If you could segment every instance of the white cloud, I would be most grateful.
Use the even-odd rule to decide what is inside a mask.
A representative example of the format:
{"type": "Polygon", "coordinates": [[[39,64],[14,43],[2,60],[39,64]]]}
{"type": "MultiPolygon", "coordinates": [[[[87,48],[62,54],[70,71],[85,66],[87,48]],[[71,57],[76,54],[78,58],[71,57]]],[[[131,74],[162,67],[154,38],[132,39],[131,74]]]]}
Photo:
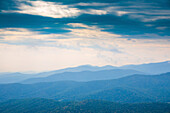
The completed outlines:
{"type": "MultiPolygon", "coordinates": [[[[75,27],[81,27],[89,29],[99,29],[97,26],[93,25],[94,26],[90,26],[80,23],[68,23],[67,25],[77,28],[75,27]]],[[[101,29],[101,28],[100,27],[100,29],[101,29]]]]}
{"type": "MultiPolygon", "coordinates": [[[[68,26],[75,27],[73,28],[66,28],[64,29],[72,31],[64,34],[43,34],[39,31],[34,31],[24,28],[1,28],[0,30],[0,34],[3,39],[0,40],[7,41],[19,41],[29,39],[38,39],[42,40],[49,41],[57,39],[74,38],[86,38],[84,39],[91,38],[95,39],[104,38],[117,38],[122,36],[120,35],[111,33],[103,31],[102,32],[103,28],[99,28],[95,25],[91,25],[91,26],[80,23],[69,23],[68,26]],[[81,29],[78,27],[82,27],[81,29]]],[[[45,27],[42,29],[50,29],[49,27],[45,27]]]]}
{"type": "Polygon", "coordinates": [[[156,40],[160,39],[164,39],[168,41],[170,38],[170,36],[167,35],[163,36],[153,33],[144,33],[146,34],[134,35],[127,35],[126,38],[130,38],[139,39],[156,39],[156,40]]]}
{"type": "MultiPolygon", "coordinates": [[[[95,26],[91,25],[91,26],[79,23],[71,23],[67,25],[74,27],[73,29],[70,28],[71,32],[60,35],[56,34],[42,34],[39,32],[32,31],[27,29],[19,28],[12,28],[0,29],[0,35],[5,39],[0,39],[9,43],[0,43],[0,71],[6,71],[10,72],[15,71],[40,71],[55,70],[61,68],[73,66],[83,65],[88,63],[88,64],[101,66],[104,65],[114,65],[118,66],[128,64],[135,64],[152,62],[156,62],[160,61],[169,60],[170,56],[169,52],[170,48],[170,42],[166,39],[159,39],[155,40],[149,39],[134,39],[128,40],[125,38],[118,38],[120,37],[124,37],[119,35],[102,31],[103,30],[95,26]],[[13,43],[11,46],[10,42],[18,42],[15,46],[13,43]],[[42,46],[41,41],[44,41],[42,46]],[[28,46],[26,45],[30,45],[33,47],[28,46]],[[152,54],[149,53],[152,51],[152,54]],[[78,27],[82,27],[81,29],[78,27]]],[[[154,37],[157,35],[148,35],[154,37]]]]}
{"type": "MultiPolygon", "coordinates": [[[[94,25],[87,25],[80,23],[70,23],[66,25],[71,26],[71,27],[65,29],[72,31],[67,33],[61,34],[42,34],[41,32],[33,31],[29,29],[21,28],[0,28],[0,37],[0,71],[40,71],[53,70],[66,67],[81,65],[85,64],[98,65],[116,65],[118,66],[128,64],[134,64],[163,61],[166,60],[170,60],[170,43],[169,36],[165,36],[163,37],[156,34],[146,34],[133,36],[131,40],[127,40],[126,38],[119,38],[124,36],[104,31],[103,32],[103,28],[100,28],[94,25]]],[[[169,16],[165,16],[159,13],[149,10],[146,14],[146,10],[140,8],[133,6],[137,9],[131,9],[126,7],[114,6],[109,9],[108,7],[99,9],[93,9],[81,10],[73,6],[75,5],[64,5],[60,3],[40,1],[26,1],[27,5],[20,0],[20,3],[17,10],[9,11],[2,11],[5,13],[11,12],[29,14],[33,15],[37,15],[54,18],[58,18],[71,17],[78,16],[82,14],[89,14],[98,15],[113,14],[118,16],[129,15],[134,19],[140,19],[147,22],[151,21],[155,21],[161,19],[169,19],[169,16]],[[158,14],[158,16],[154,15],[158,14]]],[[[78,5],[85,6],[103,6],[108,5],[103,3],[81,3],[78,5]]],[[[166,29],[165,27],[156,27],[161,30],[166,29]]],[[[168,15],[167,11],[160,12],[168,15]]],[[[42,29],[50,29],[49,27],[45,27],[42,29]]],[[[147,26],[153,26],[148,24],[147,24],[147,26]]],[[[127,37],[131,38],[130,36],[127,37]]]]}
{"type": "Polygon", "coordinates": [[[51,27],[43,27],[43,29],[51,29],[51,27]]]}
{"type": "MultiPolygon", "coordinates": [[[[3,28],[1,29],[0,30],[0,36],[3,37],[3,40],[10,41],[22,40],[29,39],[45,39],[49,37],[50,36],[43,34],[45,35],[41,35],[40,32],[34,31],[28,30],[30,29],[22,28],[3,28]]],[[[56,36],[58,36],[57,33],[56,36]]]]}
{"type": "Polygon", "coordinates": [[[131,13],[130,12],[122,11],[116,11],[117,15],[120,16],[127,14],[131,13]]]}
{"type": "Polygon", "coordinates": [[[124,8],[117,6],[112,6],[104,8],[105,11],[107,11],[107,13],[112,14],[114,14],[118,16],[121,16],[132,13],[133,12],[122,10],[124,8]]]}
{"type": "Polygon", "coordinates": [[[17,8],[20,10],[6,11],[2,11],[7,13],[10,12],[14,12],[26,14],[37,15],[49,17],[56,18],[70,17],[77,16],[80,14],[80,10],[76,8],[74,8],[68,5],[63,5],[60,3],[51,2],[37,1],[27,1],[27,4],[23,3],[20,3],[19,7],[17,8]]]}
{"type": "Polygon", "coordinates": [[[30,30],[22,28],[3,28],[5,29],[0,29],[0,36],[4,38],[2,39],[7,41],[14,40],[12,41],[17,40],[21,40],[25,39],[25,37],[29,38],[37,35],[39,33],[37,32],[31,32],[30,30]]]}
{"type": "Polygon", "coordinates": [[[66,25],[68,25],[73,27],[75,28],[64,28],[66,29],[72,31],[64,34],[41,34],[41,32],[32,31],[27,29],[21,28],[10,28],[0,29],[0,34],[2,38],[1,40],[0,38],[0,43],[5,43],[17,45],[26,45],[30,47],[41,46],[48,46],[60,48],[75,49],[85,47],[98,49],[110,51],[111,49],[99,43],[95,43],[97,42],[105,40],[117,38],[122,36],[120,35],[111,33],[103,31],[102,30],[104,29],[98,27],[94,25],[90,26],[84,24],[78,23],[70,23],[66,25]],[[82,27],[81,29],[78,27],[82,27]]]}
{"type": "Polygon", "coordinates": [[[77,28],[71,29],[72,28],[68,29],[68,28],[66,29],[71,30],[71,33],[70,31],[69,36],[77,37],[81,38],[79,37],[90,38],[97,38],[95,39],[104,38],[102,39],[109,38],[117,38],[122,36],[120,35],[111,33],[103,31],[102,30],[104,29],[100,28],[96,27],[98,26],[89,26],[79,23],[69,23],[71,24],[67,24],[74,27],[84,27],[84,29],[78,29],[80,28],[75,29],[77,28]]]}
{"type": "Polygon", "coordinates": [[[156,27],[156,29],[160,30],[164,30],[168,28],[169,27],[156,27]]]}
{"type": "Polygon", "coordinates": [[[116,38],[114,37],[118,38],[116,37],[121,37],[121,35],[114,34],[102,31],[98,29],[94,30],[88,29],[67,29],[72,31],[71,32],[70,34],[76,37],[92,38],[97,38],[95,39],[101,38],[105,39],[106,38],[116,38]]]}
{"type": "Polygon", "coordinates": [[[66,24],[73,27],[81,27],[88,28],[88,26],[84,24],[80,23],[68,23],[70,24],[66,24]]]}
{"type": "MultiPolygon", "coordinates": [[[[154,6],[157,4],[139,3],[141,4],[142,4],[142,5],[138,7],[135,3],[136,6],[135,6],[132,4],[126,5],[128,6],[123,6],[116,4],[109,7],[104,8],[103,11],[104,9],[107,13],[108,14],[113,14],[119,16],[127,15],[131,18],[134,19],[138,19],[144,22],[157,21],[157,20],[166,19],[170,19],[170,10],[165,10],[160,8],[162,7],[158,7],[154,6]]],[[[137,3],[138,5],[140,4],[138,3],[137,3]]]]}
{"type": "Polygon", "coordinates": [[[63,37],[62,36],[61,34],[41,34],[41,32],[34,31],[28,30],[30,29],[20,28],[3,28],[5,29],[0,29],[0,37],[1,35],[0,43],[6,43],[14,45],[25,45],[30,47],[41,46],[54,46],[53,40],[52,42],[50,39],[59,37],[63,37]]]}
{"type": "Polygon", "coordinates": [[[133,2],[131,3],[126,2],[127,4],[127,6],[121,6],[123,5],[116,3],[118,4],[99,3],[95,2],[89,3],[80,3],[68,5],[63,5],[62,3],[52,2],[48,2],[37,0],[39,1],[33,1],[27,0],[29,1],[23,0],[18,0],[18,10],[3,10],[0,12],[7,13],[20,13],[33,15],[37,15],[54,18],[61,18],[74,17],[78,16],[82,14],[101,15],[111,14],[119,16],[127,15],[131,18],[134,19],[138,19],[144,22],[156,21],[162,19],[170,19],[170,10],[161,9],[161,7],[158,7],[157,4],[151,3],[138,2],[140,3],[133,2]],[[77,6],[92,6],[91,8],[85,9],[79,9],[75,7],[77,6]],[[101,6],[103,7],[98,7],[98,9],[95,8],[95,6],[101,6]]]}
{"type": "MultiPolygon", "coordinates": [[[[145,22],[148,22],[152,21],[161,20],[161,19],[166,20],[170,19],[170,16],[152,16],[146,17],[148,16],[144,17],[146,16],[140,16],[142,17],[141,20],[145,22]]],[[[136,15],[136,17],[137,17],[137,16],[136,15]]]]}
{"type": "Polygon", "coordinates": [[[147,24],[144,26],[151,27],[155,25],[152,24],[147,24]]]}
{"type": "MultiPolygon", "coordinates": [[[[73,17],[78,16],[85,13],[85,14],[102,15],[107,14],[107,12],[103,10],[90,9],[86,10],[81,10],[77,8],[74,7],[74,5],[64,5],[61,3],[52,2],[38,1],[31,1],[27,0],[29,1],[23,1],[27,3],[22,3],[22,1],[18,1],[19,3],[17,4],[19,4],[17,8],[19,9],[17,10],[2,10],[2,13],[20,13],[34,15],[38,15],[47,17],[56,18],[73,17]]],[[[95,5],[95,4],[96,3],[92,4],[95,5]]]]}
{"type": "Polygon", "coordinates": [[[103,10],[90,9],[86,10],[81,11],[84,13],[95,15],[104,15],[108,13],[107,11],[103,10]]]}
{"type": "Polygon", "coordinates": [[[95,2],[91,3],[79,3],[74,5],[85,6],[103,6],[112,5],[108,3],[100,3],[95,2]]]}

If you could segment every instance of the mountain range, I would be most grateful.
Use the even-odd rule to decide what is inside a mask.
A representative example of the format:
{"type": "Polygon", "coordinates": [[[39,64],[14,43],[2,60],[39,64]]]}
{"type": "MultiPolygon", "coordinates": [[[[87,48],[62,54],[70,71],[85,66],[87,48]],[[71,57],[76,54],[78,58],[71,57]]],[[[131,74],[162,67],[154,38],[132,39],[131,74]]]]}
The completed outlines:
{"type": "Polygon", "coordinates": [[[101,80],[105,80],[121,78],[129,75],[138,74],[144,74],[144,73],[137,71],[133,70],[119,69],[114,69],[112,70],[93,71],[89,71],[75,72],[65,72],[57,74],[51,75],[47,77],[33,78],[22,81],[21,83],[30,83],[28,84],[32,83],[47,82],[64,81],[76,81],[83,82],[88,81],[101,80]]]}
{"type": "Polygon", "coordinates": [[[19,72],[13,73],[0,73],[0,113],[38,113],[36,112],[44,113],[48,112],[53,113],[89,113],[145,113],[169,113],[170,111],[170,69],[170,61],[165,62],[144,64],[138,65],[127,65],[119,67],[109,66],[102,66],[102,67],[87,65],[80,66],[51,71],[32,74],[24,74],[19,72]]]}
{"type": "Polygon", "coordinates": [[[46,78],[47,82],[51,81],[49,80],[52,76],[56,75],[54,81],[65,80],[85,81],[98,80],[102,80],[119,78],[130,75],[137,74],[148,74],[152,75],[159,74],[163,73],[170,72],[170,61],[164,61],[166,62],[152,63],[137,65],[127,65],[118,67],[107,65],[108,66],[97,67],[99,66],[84,65],[76,67],[67,68],[53,71],[44,72],[33,74],[25,74],[17,72],[18,73],[0,73],[0,82],[1,84],[10,83],[36,83],[33,81],[40,81],[40,82],[45,81],[46,78]],[[100,75],[99,79],[95,73],[99,75],[98,72],[104,73],[102,78],[100,75]],[[89,75],[95,75],[90,80],[89,76],[92,77],[89,75]],[[32,82],[28,82],[31,80],[32,80],[32,82]],[[80,78],[80,76],[82,77],[84,78],[80,78]],[[127,72],[127,73],[125,72],[126,70],[127,72]],[[106,75],[110,74],[109,75],[109,76],[106,75]],[[106,78],[103,77],[106,76],[106,78]],[[86,75],[89,74],[88,76],[86,75]],[[72,77],[73,75],[73,79],[72,77]],[[95,77],[96,75],[97,77],[95,77]],[[86,76],[83,76],[84,75],[86,76]],[[67,78],[64,78],[65,77],[67,78]],[[57,79],[59,80],[56,80],[57,79]]]}
{"type": "Polygon", "coordinates": [[[11,99],[37,98],[44,98],[53,99],[61,101],[72,101],[76,100],[77,101],[89,99],[95,99],[104,100],[123,103],[133,103],[154,102],[170,102],[170,73],[164,73],[166,74],[154,75],[156,76],[144,75],[133,75],[117,79],[109,80],[102,80],[86,82],[64,81],[52,82],[29,84],[21,84],[17,83],[13,84],[1,84],[0,87],[0,101],[5,101],[11,99]]]}

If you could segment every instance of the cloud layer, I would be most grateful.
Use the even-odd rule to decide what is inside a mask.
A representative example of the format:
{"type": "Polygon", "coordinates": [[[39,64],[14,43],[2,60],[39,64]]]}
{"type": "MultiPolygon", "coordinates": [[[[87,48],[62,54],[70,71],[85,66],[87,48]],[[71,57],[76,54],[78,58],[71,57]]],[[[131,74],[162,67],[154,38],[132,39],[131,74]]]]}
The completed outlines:
{"type": "MultiPolygon", "coordinates": [[[[107,14],[107,12],[103,10],[97,10],[93,9],[83,10],[76,8],[72,5],[64,5],[61,3],[50,2],[40,1],[31,1],[27,0],[29,1],[24,1],[24,3],[19,3],[18,8],[17,6],[18,10],[2,10],[3,13],[21,13],[25,14],[38,15],[47,17],[56,18],[72,17],[79,16],[81,14],[89,14],[100,15],[107,14]]],[[[96,3],[92,4],[92,5],[96,5],[94,4],[96,3]]],[[[80,4],[78,5],[83,5],[81,4],[80,4]]]]}
{"type": "Polygon", "coordinates": [[[1,0],[0,5],[0,71],[4,72],[7,71],[43,71],[57,69],[72,66],[87,64],[103,66],[101,65],[116,65],[118,66],[128,64],[137,64],[170,60],[170,53],[169,55],[170,47],[170,9],[168,0],[149,0],[151,1],[145,0],[140,1],[138,0],[123,0],[119,1],[101,0],[88,0],[85,2],[62,0],[1,0]]]}

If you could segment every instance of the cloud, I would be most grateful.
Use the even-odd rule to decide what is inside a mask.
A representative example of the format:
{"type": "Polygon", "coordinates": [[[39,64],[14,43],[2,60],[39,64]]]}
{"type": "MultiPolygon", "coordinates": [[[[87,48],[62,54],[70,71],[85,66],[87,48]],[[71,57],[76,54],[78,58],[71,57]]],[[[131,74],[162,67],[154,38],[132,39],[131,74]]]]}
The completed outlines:
{"type": "Polygon", "coordinates": [[[170,42],[169,38],[170,40],[170,36],[166,35],[164,36],[158,35],[160,34],[150,33],[144,33],[146,34],[134,35],[128,35],[124,37],[128,38],[139,39],[149,39],[147,40],[152,39],[160,40],[158,39],[164,39],[168,41],[169,40],[170,42]]]}
{"type": "Polygon", "coordinates": [[[147,24],[144,26],[151,27],[155,25],[152,24],[147,24]]]}
{"type": "Polygon", "coordinates": [[[0,30],[0,34],[3,38],[3,40],[10,41],[19,40],[23,40],[27,38],[30,39],[30,38],[37,39],[43,39],[47,38],[47,35],[41,35],[40,32],[34,31],[28,30],[30,29],[22,28],[3,28],[1,29],[0,30]]]}
{"type": "Polygon", "coordinates": [[[49,17],[55,18],[72,17],[77,16],[79,15],[81,11],[79,9],[71,7],[72,6],[67,5],[63,5],[60,3],[51,2],[39,1],[27,1],[27,4],[20,2],[18,8],[19,10],[6,11],[2,11],[2,12],[7,13],[13,12],[18,13],[29,14],[33,15],[37,15],[49,17]]]}
{"type": "Polygon", "coordinates": [[[75,17],[79,16],[83,14],[98,15],[103,15],[110,14],[118,16],[128,15],[130,19],[136,19],[140,20],[144,22],[148,22],[155,21],[163,19],[170,19],[170,10],[162,8],[156,1],[155,3],[151,2],[151,3],[143,1],[144,2],[130,2],[104,3],[97,2],[85,3],[78,3],[66,5],[60,2],[53,2],[39,1],[41,0],[35,1],[29,1],[22,0],[24,1],[18,1],[18,7],[17,5],[18,10],[3,10],[0,12],[5,13],[20,13],[24,14],[37,15],[46,17],[57,18],[64,18],[75,17]],[[77,6],[84,6],[84,8],[77,8],[77,6]]]}
{"type": "Polygon", "coordinates": [[[122,16],[130,13],[132,12],[121,10],[124,8],[117,6],[112,6],[104,8],[105,12],[106,10],[108,14],[114,14],[118,16],[122,16]]]}
{"type": "Polygon", "coordinates": [[[44,34],[40,32],[34,31],[28,30],[30,29],[20,28],[8,28],[0,29],[0,34],[2,37],[2,39],[0,39],[0,43],[5,43],[11,45],[25,45],[31,47],[40,46],[44,46],[60,48],[75,49],[75,50],[87,47],[88,48],[98,49],[100,50],[111,51],[120,52],[120,51],[113,47],[114,48],[106,46],[105,47],[106,44],[103,45],[103,40],[110,40],[116,38],[121,37],[121,35],[119,35],[102,31],[102,28],[98,28],[98,27],[93,25],[91,26],[86,25],[81,23],[68,23],[70,24],[66,24],[72,28],[64,28],[66,29],[71,31],[72,32],[61,34],[44,34]],[[101,41],[102,43],[99,42],[101,41]],[[81,26],[81,30],[80,28],[81,26]]]}
{"type": "Polygon", "coordinates": [[[159,20],[164,19],[170,19],[170,9],[166,9],[163,7],[158,4],[160,3],[154,2],[156,3],[151,2],[151,3],[143,1],[144,2],[140,2],[136,1],[137,2],[124,2],[122,6],[122,4],[118,2],[117,4],[113,4],[109,6],[104,8],[105,12],[106,10],[108,14],[114,14],[118,16],[128,15],[131,19],[136,19],[140,20],[144,22],[150,22],[159,20]]]}
{"type": "Polygon", "coordinates": [[[168,28],[169,27],[156,27],[156,29],[160,30],[164,30],[168,28]]]}
{"type": "Polygon", "coordinates": [[[103,15],[108,14],[108,12],[104,10],[99,10],[94,9],[90,9],[82,11],[82,12],[86,14],[99,15],[103,15]]]}
{"type": "Polygon", "coordinates": [[[7,36],[5,35],[12,36],[10,35],[15,36],[13,35],[20,36],[25,36],[37,34],[37,33],[30,32],[28,29],[20,28],[3,28],[5,29],[0,29],[0,32],[1,36],[7,36]]]}
{"type": "MultiPolygon", "coordinates": [[[[86,10],[81,10],[77,8],[74,7],[74,5],[64,5],[61,3],[52,2],[38,1],[26,1],[24,0],[24,2],[20,1],[18,1],[19,6],[18,7],[17,6],[18,10],[3,10],[0,12],[5,13],[18,13],[34,15],[38,15],[47,17],[56,18],[73,17],[78,16],[82,14],[89,14],[100,15],[107,14],[107,12],[103,10],[90,9],[86,10]]],[[[94,2],[93,6],[95,4],[94,2]]]]}
{"type": "Polygon", "coordinates": [[[45,29],[51,29],[53,28],[47,27],[42,28],[45,29]]]}
{"type": "MultiPolygon", "coordinates": [[[[74,28],[83,27],[81,28],[94,29],[99,29],[97,26],[93,25],[94,26],[89,26],[82,23],[69,23],[66,25],[73,27],[74,28]]],[[[100,29],[101,29],[101,28],[100,27],[100,29]]]]}
{"type": "Polygon", "coordinates": [[[138,18],[138,17],[142,19],[143,22],[150,22],[160,20],[169,20],[170,18],[170,16],[150,16],[146,17],[148,16],[144,16],[140,15],[142,16],[136,16],[138,15],[134,16],[136,15],[132,16],[132,17],[137,18],[138,18]]]}
{"type": "Polygon", "coordinates": [[[1,40],[0,38],[0,43],[5,43],[11,45],[25,45],[30,47],[41,46],[52,46],[53,41],[52,41],[48,39],[53,38],[61,36],[60,34],[41,34],[41,32],[33,31],[30,30],[25,28],[2,28],[4,29],[0,29],[0,35],[2,38],[1,40]]]}
{"type": "Polygon", "coordinates": [[[81,6],[106,6],[111,4],[108,3],[100,3],[94,2],[90,3],[86,3],[80,2],[82,3],[78,3],[74,5],[78,6],[76,5],[81,6]]]}
{"type": "Polygon", "coordinates": [[[98,26],[88,26],[83,24],[77,23],[69,23],[71,24],[66,24],[74,27],[84,27],[84,29],[78,29],[80,28],[75,29],[77,28],[71,29],[73,28],[66,28],[72,32],[68,33],[69,34],[72,36],[77,37],[92,38],[97,38],[95,39],[103,38],[101,39],[110,38],[117,38],[122,36],[120,35],[111,33],[103,31],[102,30],[104,29],[100,28],[96,27],[98,26]]]}
{"type": "Polygon", "coordinates": [[[134,2],[120,1],[109,3],[106,1],[101,1],[101,3],[97,3],[92,1],[85,3],[80,3],[76,1],[65,1],[59,0],[56,2],[52,1],[50,2],[39,0],[16,0],[17,6],[14,4],[8,8],[1,10],[1,14],[0,23],[2,27],[0,29],[0,71],[27,71],[31,70],[38,71],[53,70],[61,68],[86,64],[97,65],[101,66],[104,65],[116,65],[118,66],[128,64],[134,64],[154,62],[169,60],[170,56],[169,52],[170,48],[169,23],[170,16],[168,7],[162,7],[167,4],[160,4],[152,0],[152,2],[144,0],[140,2],[138,1],[134,2]],[[6,13],[13,13],[11,14],[4,14],[6,13]],[[43,18],[45,17],[51,17],[49,18],[43,18]],[[164,21],[157,21],[162,20],[164,21]]]}
{"type": "Polygon", "coordinates": [[[170,46],[170,44],[165,40],[156,40],[158,41],[152,40],[134,39],[130,40],[122,39],[118,38],[120,39],[96,40],[92,40],[90,41],[81,39],[81,43],[80,40],[76,43],[76,39],[60,40],[61,42],[59,43],[64,43],[69,45],[80,47],[79,50],[66,48],[62,48],[46,46],[38,46],[34,48],[31,48],[24,45],[16,45],[0,44],[0,60],[1,64],[0,67],[0,71],[16,72],[17,71],[37,71],[35,72],[53,70],[64,68],[67,67],[82,65],[87,64],[102,66],[105,65],[113,65],[118,66],[128,64],[136,64],[154,62],[169,60],[170,56],[169,52],[170,46]],[[95,48],[95,44],[98,44],[103,47],[110,49],[110,51],[95,48]],[[114,52],[117,51],[113,49],[117,49],[122,51],[121,53],[119,52],[114,52]],[[91,45],[92,46],[93,44],[93,48],[87,47],[91,45]],[[79,46],[83,46],[85,47],[81,47],[79,46]],[[151,53],[152,50],[152,55],[151,53]]]}
{"type": "Polygon", "coordinates": [[[122,11],[116,11],[117,15],[120,16],[127,14],[131,13],[130,12],[122,11]]]}

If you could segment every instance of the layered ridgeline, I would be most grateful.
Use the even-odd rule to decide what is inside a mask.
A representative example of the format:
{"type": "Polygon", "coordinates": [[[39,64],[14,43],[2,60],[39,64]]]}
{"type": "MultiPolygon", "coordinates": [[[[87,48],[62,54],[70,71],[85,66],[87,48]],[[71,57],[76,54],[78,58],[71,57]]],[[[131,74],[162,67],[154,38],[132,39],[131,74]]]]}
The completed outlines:
{"type": "Polygon", "coordinates": [[[53,82],[54,81],[67,80],[83,81],[102,80],[119,78],[124,77],[129,75],[138,74],[159,74],[163,73],[170,72],[170,63],[169,61],[165,61],[167,62],[153,63],[137,65],[127,65],[119,67],[109,66],[110,65],[101,67],[95,66],[85,65],[76,67],[68,68],[52,71],[39,73],[35,74],[31,74],[13,73],[0,73],[0,83],[30,83],[43,82],[47,80],[47,82],[52,81],[48,79],[55,77],[54,78],[53,82]],[[37,79],[32,79],[32,78],[36,78],[37,79]],[[55,75],[57,76],[54,77],[54,74],[55,75]],[[65,74],[60,74],[63,73],[65,74]]]}
{"type": "Polygon", "coordinates": [[[137,65],[129,65],[121,66],[120,69],[131,69],[147,73],[152,74],[159,74],[167,72],[170,72],[170,61],[166,61],[164,62],[156,63],[152,63],[137,65]]]}
{"type": "Polygon", "coordinates": [[[30,78],[34,78],[35,76],[32,74],[25,74],[17,72],[15,73],[0,73],[0,83],[2,84],[7,83],[5,84],[10,83],[17,83],[30,78]]]}
{"type": "Polygon", "coordinates": [[[18,72],[16,73],[1,73],[0,76],[0,82],[1,84],[8,83],[29,83],[44,82],[57,81],[66,80],[83,81],[101,80],[110,79],[120,78],[128,75],[137,74],[144,74],[144,73],[139,71],[127,69],[113,69],[116,67],[108,66],[100,67],[87,65],[85,66],[81,66],[72,68],[68,68],[59,70],[46,72],[35,74],[23,74],[18,72]]]}
{"type": "Polygon", "coordinates": [[[1,84],[0,87],[0,99],[1,101],[5,101],[9,99],[13,99],[34,98],[46,98],[58,100],[63,101],[67,101],[93,99],[97,99],[123,103],[146,102],[170,102],[170,73],[164,73],[166,74],[154,75],[156,76],[144,75],[134,75],[121,78],[117,79],[109,80],[94,81],[88,82],[63,81],[55,82],[44,83],[28,84],[18,84],[20,83],[12,84],[1,84]]]}
{"type": "Polygon", "coordinates": [[[43,113],[86,113],[169,113],[170,111],[170,104],[166,103],[154,103],[128,104],[120,104],[106,101],[92,100],[88,100],[77,102],[59,102],[54,100],[46,99],[25,99],[21,100],[12,100],[2,103],[0,103],[0,112],[3,113],[38,113],[36,112],[43,113]]]}
{"type": "Polygon", "coordinates": [[[110,70],[94,71],[90,71],[74,72],[66,72],[58,74],[51,75],[47,77],[34,78],[28,79],[25,80],[20,82],[21,83],[27,84],[43,82],[47,82],[64,81],[73,81],[84,82],[98,80],[105,80],[121,78],[129,75],[138,74],[143,74],[145,73],[134,70],[120,69],[119,69],[113,69],[115,70],[110,70]]]}

